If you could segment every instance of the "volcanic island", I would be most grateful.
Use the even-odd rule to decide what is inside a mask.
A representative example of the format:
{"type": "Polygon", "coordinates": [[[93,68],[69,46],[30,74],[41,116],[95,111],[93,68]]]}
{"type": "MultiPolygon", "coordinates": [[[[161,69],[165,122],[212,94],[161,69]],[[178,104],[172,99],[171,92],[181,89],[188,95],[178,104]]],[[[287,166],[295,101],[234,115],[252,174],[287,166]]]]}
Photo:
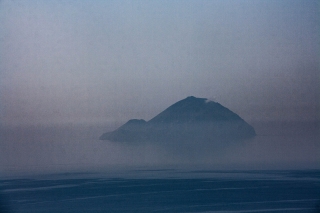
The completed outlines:
{"type": "Polygon", "coordinates": [[[253,138],[256,134],[254,128],[238,115],[227,108],[216,102],[203,98],[197,98],[193,96],[190,96],[175,103],[150,120],[146,121],[142,119],[132,119],[117,129],[113,131],[102,134],[99,139],[117,142],[128,142],[132,143],[141,142],[170,142],[175,143],[192,142],[192,143],[204,141],[215,142],[238,141],[253,138]]]}

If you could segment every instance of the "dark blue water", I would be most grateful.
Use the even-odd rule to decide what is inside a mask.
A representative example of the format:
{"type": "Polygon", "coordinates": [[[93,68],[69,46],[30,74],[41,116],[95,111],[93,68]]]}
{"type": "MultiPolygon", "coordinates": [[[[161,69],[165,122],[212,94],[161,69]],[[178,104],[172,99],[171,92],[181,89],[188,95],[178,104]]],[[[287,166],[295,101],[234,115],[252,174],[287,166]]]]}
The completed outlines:
{"type": "Polygon", "coordinates": [[[300,171],[220,171],[200,170],[196,171],[176,170],[132,170],[130,171],[103,173],[75,173],[34,176],[7,179],[1,180],[3,206],[10,212],[22,213],[27,212],[108,212],[241,212],[318,212],[317,207],[320,203],[320,171],[316,170],[300,171]]]}

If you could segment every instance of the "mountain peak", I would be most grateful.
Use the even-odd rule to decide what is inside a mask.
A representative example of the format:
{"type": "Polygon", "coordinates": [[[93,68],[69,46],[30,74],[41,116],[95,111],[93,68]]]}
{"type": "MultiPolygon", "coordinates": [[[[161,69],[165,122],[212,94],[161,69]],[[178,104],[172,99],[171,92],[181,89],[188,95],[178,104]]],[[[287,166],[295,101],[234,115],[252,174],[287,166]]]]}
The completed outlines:
{"type": "Polygon", "coordinates": [[[182,122],[189,121],[187,122],[194,121],[212,121],[217,120],[221,121],[225,120],[242,120],[239,116],[220,104],[216,102],[212,101],[208,101],[208,99],[204,98],[197,98],[193,96],[190,96],[186,98],[175,103],[149,121],[150,123],[159,122],[182,122]]]}

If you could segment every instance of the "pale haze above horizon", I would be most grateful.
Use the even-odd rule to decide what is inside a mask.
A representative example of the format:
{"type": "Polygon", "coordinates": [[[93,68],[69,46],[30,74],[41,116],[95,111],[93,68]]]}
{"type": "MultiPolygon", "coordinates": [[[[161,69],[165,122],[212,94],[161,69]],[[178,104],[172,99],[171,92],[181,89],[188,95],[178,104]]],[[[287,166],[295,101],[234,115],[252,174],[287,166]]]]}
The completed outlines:
{"type": "Polygon", "coordinates": [[[319,2],[315,0],[292,0],[232,1],[228,0],[214,1],[97,1],[84,0],[56,1],[35,0],[31,1],[17,1],[1,0],[0,6],[0,118],[3,125],[73,123],[85,123],[124,122],[132,118],[150,119],[174,103],[191,95],[216,101],[238,114],[247,121],[292,120],[313,121],[319,119],[319,2]]]}

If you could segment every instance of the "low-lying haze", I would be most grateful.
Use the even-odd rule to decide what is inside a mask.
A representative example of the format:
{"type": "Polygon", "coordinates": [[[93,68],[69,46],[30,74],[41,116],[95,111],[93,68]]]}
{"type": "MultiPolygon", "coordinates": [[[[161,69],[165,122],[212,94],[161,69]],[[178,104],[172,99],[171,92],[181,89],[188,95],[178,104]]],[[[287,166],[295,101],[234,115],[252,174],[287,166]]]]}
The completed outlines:
{"type": "Polygon", "coordinates": [[[254,123],[258,135],[250,140],[231,144],[218,148],[209,142],[199,142],[195,141],[194,145],[181,143],[180,144],[164,143],[123,143],[98,140],[98,136],[107,129],[103,126],[77,126],[63,125],[46,127],[34,126],[1,129],[0,160],[1,175],[12,175],[22,173],[32,174],[52,172],[95,171],[109,171],[113,169],[160,168],[190,168],[197,169],[206,168],[222,170],[237,169],[314,169],[319,168],[319,149],[320,151],[318,124],[312,123],[293,123],[254,123]]]}

